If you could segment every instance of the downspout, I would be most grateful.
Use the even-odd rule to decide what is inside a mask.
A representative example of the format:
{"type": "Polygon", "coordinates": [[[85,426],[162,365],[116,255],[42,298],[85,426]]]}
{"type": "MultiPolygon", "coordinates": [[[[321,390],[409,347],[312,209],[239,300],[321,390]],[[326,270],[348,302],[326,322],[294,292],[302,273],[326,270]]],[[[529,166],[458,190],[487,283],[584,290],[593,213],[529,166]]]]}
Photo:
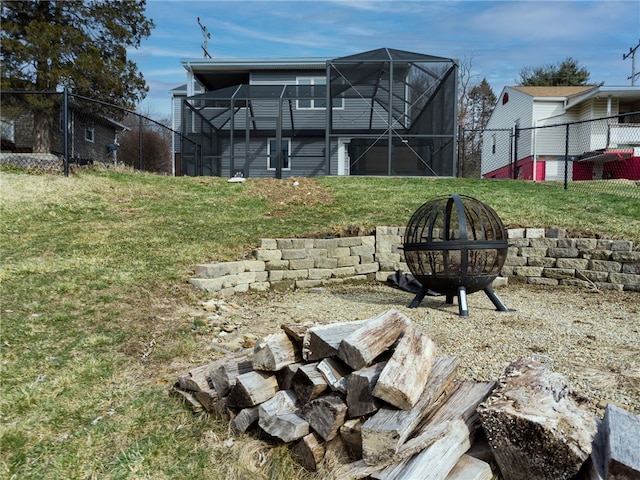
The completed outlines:
{"type": "Polygon", "coordinates": [[[331,173],[330,165],[331,163],[331,151],[330,149],[331,145],[330,134],[332,123],[332,105],[330,91],[331,71],[330,63],[328,60],[326,68],[326,103],[325,134],[325,173],[328,177],[331,173]]]}

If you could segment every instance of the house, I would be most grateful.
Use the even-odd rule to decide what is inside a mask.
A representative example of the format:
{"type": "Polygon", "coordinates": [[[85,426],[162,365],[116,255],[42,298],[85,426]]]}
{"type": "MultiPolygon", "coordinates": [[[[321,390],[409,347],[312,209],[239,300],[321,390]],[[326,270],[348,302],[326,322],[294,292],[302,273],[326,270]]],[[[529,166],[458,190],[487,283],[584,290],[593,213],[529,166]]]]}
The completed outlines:
{"type": "Polygon", "coordinates": [[[260,59],[183,59],[182,64],[187,73],[187,83],[171,91],[173,129],[182,133],[174,138],[174,167],[176,175],[200,175],[258,177],[277,177],[328,175],[390,175],[455,176],[456,150],[457,64],[451,59],[385,48],[371,51],[334,59],[304,58],[260,59]]]}
{"type": "Polygon", "coordinates": [[[483,178],[520,178],[530,180],[564,180],[566,171],[568,180],[586,180],[615,178],[640,179],[640,87],[572,86],[540,87],[509,86],[504,88],[488,122],[484,133],[481,162],[481,173],[483,178]]]}

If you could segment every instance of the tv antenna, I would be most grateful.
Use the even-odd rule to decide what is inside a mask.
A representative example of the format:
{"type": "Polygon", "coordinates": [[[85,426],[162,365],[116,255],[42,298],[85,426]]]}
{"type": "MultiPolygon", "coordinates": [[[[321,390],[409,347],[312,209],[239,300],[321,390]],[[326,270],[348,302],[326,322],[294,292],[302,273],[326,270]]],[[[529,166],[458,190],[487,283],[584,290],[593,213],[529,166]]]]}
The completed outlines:
{"type": "Polygon", "coordinates": [[[202,47],[204,54],[204,58],[212,58],[207,49],[208,40],[212,37],[211,36],[207,29],[207,27],[201,24],[199,16],[198,18],[197,16],[197,20],[200,27],[202,31],[203,37],[203,43],[201,47],[202,47]]]}
{"type": "Polygon", "coordinates": [[[635,80],[640,74],[640,72],[636,73],[635,62],[635,55],[636,51],[640,46],[640,39],[639,42],[635,47],[629,49],[629,51],[627,54],[623,54],[623,60],[625,60],[630,57],[631,57],[632,61],[632,73],[630,77],[627,78],[631,80],[631,85],[635,87],[635,80]]]}

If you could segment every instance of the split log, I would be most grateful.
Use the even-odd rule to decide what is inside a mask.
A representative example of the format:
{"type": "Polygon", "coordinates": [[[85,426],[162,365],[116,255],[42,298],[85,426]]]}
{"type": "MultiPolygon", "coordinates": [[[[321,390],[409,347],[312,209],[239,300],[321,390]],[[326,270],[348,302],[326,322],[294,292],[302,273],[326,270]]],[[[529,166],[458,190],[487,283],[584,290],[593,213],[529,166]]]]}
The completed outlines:
{"type": "Polygon", "coordinates": [[[298,410],[296,404],[298,400],[294,392],[290,390],[277,392],[271,399],[266,401],[259,406],[259,417],[258,424],[266,433],[286,443],[297,440],[309,434],[309,423],[296,413],[298,410]]]}
{"type": "Polygon", "coordinates": [[[579,406],[578,397],[567,382],[561,375],[550,372],[546,366],[531,359],[518,359],[509,365],[500,379],[500,386],[494,393],[478,410],[487,437],[504,480],[512,480],[526,478],[531,480],[555,478],[570,478],[576,475],[590,455],[592,444],[596,431],[596,423],[593,415],[579,406]]]}
{"type": "Polygon", "coordinates": [[[310,401],[303,405],[301,412],[304,419],[309,423],[310,427],[322,437],[326,441],[331,440],[337,436],[340,427],[344,424],[347,412],[347,404],[336,394],[329,394],[310,401]]]}
{"type": "Polygon", "coordinates": [[[600,452],[599,457],[602,461],[603,478],[610,480],[640,480],[640,450],[639,446],[640,434],[640,416],[609,403],[607,407],[597,435],[600,452]]]}
{"type": "Polygon", "coordinates": [[[257,370],[270,371],[277,371],[290,364],[295,363],[301,360],[300,350],[293,340],[284,332],[282,333],[272,334],[258,340],[255,345],[253,355],[253,368],[257,370]]]}
{"type": "Polygon", "coordinates": [[[275,375],[264,372],[252,371],[236,377],[236,383],[229,393],[228,398],[230,406],[238,408],[252,407],[268,400],[274,396],[278,390],[278,384],[275,375]]]}
{"type": "Polygon", "coordinates": [[[179,396],[189,405],[191,409],[193,414],[201,413],[203,410],[203,406],[196,398],[192,392],[186,391],[182,389],[177,384],[172,388],[172,392],[179,396]]]}
{"type": "Polygon", "coordinates": [[[373,391],[373,395],[403,410],[409,410],[416,404],[425,387],[429,375],[433,366],[436,348],[434,342],[427,336],[411,327],[404,334],[395,348],[394,352],[381,373],[373,391]]]}
{"type": "Polygon", "coordinates": [[[210,413],[214,411],[215,405],[220,399],[220,395],[213,389],[207,389],[194,392],[193,393],[194,396],[203,407],[206,411],[210,413]]]}
{"type": "Polygon", "coordinates": [[[302,346],[303,340],[306,333],[309,329],[313,327],[313,324],[308,323],[303,325],[297,324],[287,324],[281,325],[281,329],[291,337],[296,343],[300,347],[302,346]]]}
{"type": "Polygon", "coordinates": [[[304,404],[320,396],[325,391],[328,389],[328,385],[322,374],[317,368],[317,363],[313,363],[309,364],[305,364],[300,366],[294,375],[292,381],[292,388],[295,392],[301,404],[304,404]]]}
{"type": "Polygon", "coordinates": [[[193,391],[206,390],[214,387],[209,382],[210,373],[226,363],[248,357],[251,353],[251,349],[244,349],[239,352],[228,355],[222,359],[218,359],[205,365],[200,366],[178,376],[178,382],[179,386],[182,390],[193,391]]]}
{"type": "Polygon", "coordinates": [[[253,371],[253,361],[247,358],[247,359],[227,363],[212,371],[210,375],[210,383],[220,396],[221,397],[227,396],[232,387],[235,385],[236,378],[237,376],[248,372],[253,371]]]}
{"type": "Polygon", "coordinates": [[[287,365],[280,370],[276,372],[276,376],[280,390],[288,390],[292,389],[292,380],[299,367],[304,364],[300,363],[295,363],[287,365]]]}
{"type": "Polygon", "coordinates": [[[450,471],[445,480],[490,480],[494,479],[492,470],[489,464],[470,455],[463,454],[452,470],[450,471]]]}
{"type": "Polygon", "coordinates": [[[231,421],[235,414],[230,408],[228,398],[230,397],[222,397],[212,404],[212,410],[211,412],[215,418],[222,421],[227,422],[231,421]]]}
{"type": "Polygon", "coordinates": [[[346,421],[340,428],[340,436],[350,457],[357,460],[362,458],[362,442],[361,427],[365,420],[364,418],[355,418],[346,421]]]}
{"type": "Polygon", "coordinates": [[[344,338],[359,328],[364,322],[362,319],[357,321],[336,323],[316,326],[308,329],[303,338],[302,356],[305,361],[315,361],[336,355],[341,341],[344,338]]]}
{"type": "Polygon", "coordinates": [[[450,386],[455,378],[460,361],[455,357],[447,357],[437,357],[422,394],[420,398],[413,408],[409,410],[398,410],[387,408],[382,408],[368,420],[362,427],[363,446],[363,460],[370,465],[374,465],[390,460],[424,417],[429,413],[431,408],[448,386],[450,386]]]}
{"type": "Polygon", "coordinates": [[[371,364],[379,355],[396,342],[409,326],[412,321],[398,310],[392,309],[376,317],[365,321],[360,327],[341,341],[338,350],[338,357],[355,370],[359,369],[371,364]]]}
{"type": "Polygon", "coordinates": [[[294,460],[304,468],[309,471],[317,471],[323,460],[325,453],[325,446],[320,436],[314,432],[311,432],[300,440],[291,450],[291,455],[294,460]]]}
{"type": "Polygon", "coordinates": [[[377,411],[383,402],[374,397],[372,393],[376,383],[387,362],[380,362],[371,366],[360,369],[353,372],[347,377],[347,392],[346,399],[350,418],[362,416],[377,411]]]}
{"type": "Polygon", "coordinates": [[[259,416],[259,406],[255,406],[242,409],[233,419],[231,423],[231,427],[235,433],[245,433],[258,422],[259,416]]]}
{"type": "Polygon", "coordinates": [[[338,359],[334,358],[326,358],[318,363],[317,367],[332,390],[337,391],[343,394],[347,394],[347,377],[352,371],[348,366],[338,359]]]}

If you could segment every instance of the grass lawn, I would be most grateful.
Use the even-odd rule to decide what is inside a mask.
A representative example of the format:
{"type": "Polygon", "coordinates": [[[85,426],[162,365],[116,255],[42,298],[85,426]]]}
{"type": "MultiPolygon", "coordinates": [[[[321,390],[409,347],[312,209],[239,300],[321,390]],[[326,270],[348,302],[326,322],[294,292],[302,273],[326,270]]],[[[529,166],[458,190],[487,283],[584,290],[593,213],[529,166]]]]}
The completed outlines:
{"type": "Polygon", "coordinates": [[[220,178],[165,177],[125,171],[87,170],[68,177],[0,172],[1,216],[1,314],[0,477],[21,479],[130,478],[301,478],[301,472],[283,448],[270,449],[257,475],[249,460],[262,445],[248,436],[237,449],[226,449],[227,426],[203,415],[195,417],[168,391],[179,373],[211,360],[217,353],[202,348],[202,334],[192,329],[190,311],[209,296],[187,283],[197,263],[245,258],[259,239],[369,230],[378,225],[404,225],[418,206],[436,195],[458,193],[473,196],[493,206],[507,226],[561,227],[586,234],[640,242],[640,201],[627,196],[564,191],[561,184],[459,179],[382,178],[332,177],[294,180],[250,179],[245,184],[230,184],[220,178]]]}

